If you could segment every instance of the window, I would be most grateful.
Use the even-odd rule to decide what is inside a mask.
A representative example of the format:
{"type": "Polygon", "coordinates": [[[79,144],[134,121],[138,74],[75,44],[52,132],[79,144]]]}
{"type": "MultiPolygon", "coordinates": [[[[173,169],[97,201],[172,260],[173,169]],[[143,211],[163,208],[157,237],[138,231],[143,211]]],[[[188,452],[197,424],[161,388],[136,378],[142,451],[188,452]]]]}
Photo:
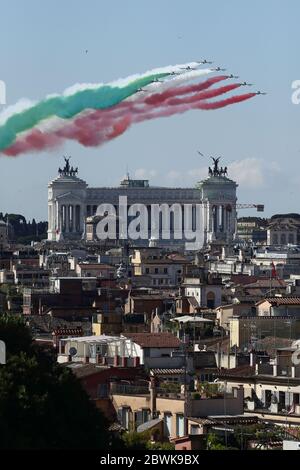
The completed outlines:
{"type": "Polygon", "coordinates": [[[299,393],[294,393],[294,404],[297,405],[299,404],[299,393]]]}
{"type": "Polygon", "coordinates": [[[135,424],[135,428],[137,429],[142,423],[143,425],[143,412],[141,410],[134,412],[135,424]]]}
{"type": "Polygon", "coordinates": [[[294,235],[290,233],[288,237],[288,243],[290,244],[294,244],[294,235]]]}
{"type": "Polygon", "coordinates": [[[150,419],[150,410],[148,409],[143,409],[142,412],[142,423],[148,422],[150,419]]]}
{"type": "Polygon", "coordinates": [[[154,270],[155,274],[158,274],[159,271],[158,268],[155,268],[154,270]]]}
{"type": "Polygon", "coordinates": [[[168,268],[164,268],[164,273],[167,274],[168,272],[168,268]]]}
{"type": "Polygon", "coordinates": [[[207,306],[208,308],[213,309],[215,308],[215,294],[212,292],[208,292],[207,297],[207,306]]]}
{"type": "Polygon", "coordinates": [[[149,268],[145,268],[145,273],[148,274],[149,274],[150,270],[149,272],[149,268]]]}
{"type": "Polygon", "coordinates": [[[144,423],[148,422],[149,421],[151,416],[150,412],[151,411],[147,408],[136,411],[134,414],[135,420],[135,428],[137,428],[144,423]]]}
{"type": "Polygon", "coordinates": [[[271,403],[271,400],[272,394],[271,390],[267,390],[263,391],[262,390],[262,401],[264,402],[266,407],[269,407],[271,403]],[[264,392],[264,395],[263,393],[264,392]]]}
{"type": "Polygon", "coordinates": [[[170,437],[171,433],[171,428],[172,428],[171,424],[171,420],[172,416],[171,413],[165,413],[164,416],[164,436],[166,437],[170,437]]]}
{"type": "Polygon", "coordinates": [[[128,407],[123,407],[118,410],[118,419],[123,428],[127,430],[129,429],[129,418],[130,408],[128,407]]]}
{"type": "Polygon", "coordinates": [[[178,437],[182,437],[184,434],[184,418],[183,414],[176,414],[176,434],[178,437]]]}
{"type": "Polygon", "coordinates": [[[199,431],[200,431],[199,425],[192,424],[190,428],[190,431],[191,435],[196,435],[200,433],[199,431]]]}

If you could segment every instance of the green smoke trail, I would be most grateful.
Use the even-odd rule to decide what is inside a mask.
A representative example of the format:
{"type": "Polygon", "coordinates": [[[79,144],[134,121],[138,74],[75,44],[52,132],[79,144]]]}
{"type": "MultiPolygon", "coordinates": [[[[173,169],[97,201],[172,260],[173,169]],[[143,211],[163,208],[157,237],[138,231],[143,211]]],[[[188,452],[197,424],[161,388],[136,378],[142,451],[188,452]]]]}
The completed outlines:
{"type": "Polygon", "coordinates": [[[0,128],[0,151],[3,150],[13,144],[19,133],[29,130],[42,121],[49,118],[56,116],[63,119],[68,119],[72,118],[79,113],[87,109],[104,109],[109,108],[117,104],[136,93],[138,89],[151,83],[156,79],[167,77],[170,73],[158,73],[142,77],[133,81],[125,86],[121,87],[106,85],[102,85],[98,88],[81,90],[69,96],[65,96],[51,97],[19,113],[12,115],[0,128]]]}

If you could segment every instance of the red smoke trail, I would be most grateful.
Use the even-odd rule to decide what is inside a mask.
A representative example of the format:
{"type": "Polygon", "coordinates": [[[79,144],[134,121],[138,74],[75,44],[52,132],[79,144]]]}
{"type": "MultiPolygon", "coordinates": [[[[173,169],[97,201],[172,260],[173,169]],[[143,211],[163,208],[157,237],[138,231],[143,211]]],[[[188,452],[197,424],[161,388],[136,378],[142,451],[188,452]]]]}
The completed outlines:
{"type": "Polygon", "coordinates": [[[179,86],[172,88],[160,93],[153,94],[145,99],[144,102],[149,105],[157,105],[162,103],[169,98],[177,96],[186,94],[193,93],[204,90],[219,82],[228,78],[228,76],[219,76],[215,77],[205,80],[204,82],[192,85],[183,86],[179,86]]]}
{"type": "Polygon", "coordinates": [[[193,103],[197,101],[213,98],[229,92],[238,88],[242,85],[238,84],[231,84],[226,86],[225,86],[215,89],[194,94],[188,97],[184,98],[172,98],[167,100],[165,104],[166,105],[177,105],[184,104],[193,103]]]}
{"type": "MultiPolygon", "coordinates": [[[[90,136],[86,136],[89,138],[81,139],[80,143],[85,146],[97,146],[115,138],[123,134],[130,126],[132,121],[130,116],[126,116],[121,119],[118,119],[108,130],[106,127],[106,132],[100,133],[96,131],[96,134],[91,130],[90,136]]],[[[75,135],[75,140],[77,140],[76,137],[75,135]]]]}
{"type": "Polygon", "coordinates": [[[33,129],[30,133],[20,140],[16,141],[13,145],[6,149],[1,152],[8,156],[16,156],[22,153],[32,151],[38,151],[51,148],[56,147],[63,143],[63,140],[54,134],[45,134],[37,129],[33,129]]]}
{"type": "Polygon", "coordinates": [[[98,146],[124,133],[131,124],[132,120],[130,114],[122,117],[91,122],[87,119],[86,121],[81,120],[80,126],[73,124],[69,125],[67,128],[61,129],[56,132],[56,135],[62,138],[79,141],[78,142],[85,146],[98,146]]]}
{"type": "Polygon", "coordinates": [[[248,94],[244,94],[231,97],[220,101],[214,102],[208,103],[210,102],[204,103],[197,103],[192,109],[212,110],[221,108],[234,104],[247,100],[257,95],[255,94],[257,93],[246,93],[248,94]]]}
{"type": "Polygon", "coordinates": [[[187,111],[195,109],[210,110],[222,108],[232,104],[238,103],[249,99],[257,95],[254,93],[247,93],[249,94],[238,95],[222,100],[211,102],[206,101],[198,102],[190,104],[181,104],[173,107],[169,107],[163,108],[159,110],[149,112],[145,112],[144,114],[134,117],[133,120],[134,123],[142,122],[146,120],[149,120],[162,117],[168,117],[177,114],[181,114],[187,111]]]}

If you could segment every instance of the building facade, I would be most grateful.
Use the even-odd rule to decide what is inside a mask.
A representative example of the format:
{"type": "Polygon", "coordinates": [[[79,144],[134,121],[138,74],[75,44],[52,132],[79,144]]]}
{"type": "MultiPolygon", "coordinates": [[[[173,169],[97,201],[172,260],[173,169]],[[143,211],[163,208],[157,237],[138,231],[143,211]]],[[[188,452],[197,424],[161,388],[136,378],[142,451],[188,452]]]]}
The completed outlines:
{"type": "MultiPolygon", "coordinates": [[[[185,239],[185,230],[189,221],[189,229],[201,231],[201,244],[214,241],[229,242],[233,239],[236,229],[236,192],[237,184],[227,177],[227,170],[219,169],[217,160],[213,171],[209,167],[209,176],[198,184],[196,188],[171,188],[150,186],[148,180],[139,180],[131,179],[128,174],[118,187],[89,188],[87,183],[78,177],[78,170],[70,166],[69,159],[65,159],[66,163],[63,169],[59,168],[59,175],[48,184],[48,241],[58,241],[64,239],[79,239],[86,236],[86,225],[87,217],[91,225],[91,217],[96,217],[98,206],[102,204],[110,204],[115,207],[116,215],[119,219],[119,196],[127,196],[127,206],[135,204],[142,204],[147,207],[148,215],[148,233],[145,239],[148,243],[151,236],[152,205],[167,205],[169,210],[167,214],[170,231],[170,239],[177,244],[185,239]],[[174,239],[175,228],[178,221],[175,217],[180,217],[180,227],[182,238],[174,239]]],[[[159,234],[160,239],[163,231],[162,222],[162,211],[160,211],[159,234]]]]}

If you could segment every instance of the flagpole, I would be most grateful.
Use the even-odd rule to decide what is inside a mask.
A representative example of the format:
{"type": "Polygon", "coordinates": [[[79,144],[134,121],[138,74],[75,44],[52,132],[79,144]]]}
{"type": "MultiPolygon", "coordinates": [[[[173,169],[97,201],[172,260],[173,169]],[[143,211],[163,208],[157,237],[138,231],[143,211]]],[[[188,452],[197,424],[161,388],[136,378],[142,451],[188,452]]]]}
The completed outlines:
{"type": "Polygon", "coordinates": [[[271,263],[270,278],[270,297],[272,294],[272,277],[273,267],[271,263]]]}

